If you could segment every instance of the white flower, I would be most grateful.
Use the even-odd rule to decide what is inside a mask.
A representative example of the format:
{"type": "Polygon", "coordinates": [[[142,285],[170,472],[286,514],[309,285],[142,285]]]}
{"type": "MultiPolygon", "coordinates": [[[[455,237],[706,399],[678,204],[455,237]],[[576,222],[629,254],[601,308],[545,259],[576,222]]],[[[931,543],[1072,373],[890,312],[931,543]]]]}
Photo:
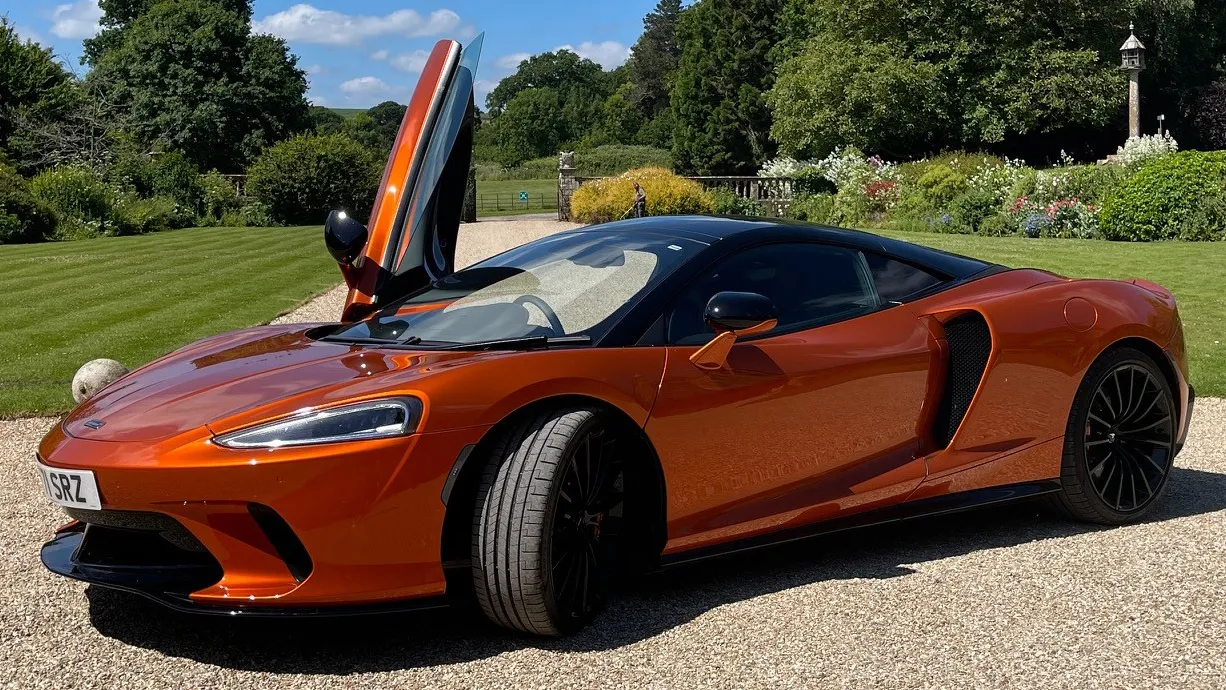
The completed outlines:
{"type": "Polygon", "coordinates": [[[1128,139],[1124,146],[1119,147],[1117,154],[1125,164],[1130,165],[1138,164],[1148,159],[1173,153],[1178,151],[1178,145],[1175,139],[1168,133],[1152,135],[1146,135],[1128,139]]]}

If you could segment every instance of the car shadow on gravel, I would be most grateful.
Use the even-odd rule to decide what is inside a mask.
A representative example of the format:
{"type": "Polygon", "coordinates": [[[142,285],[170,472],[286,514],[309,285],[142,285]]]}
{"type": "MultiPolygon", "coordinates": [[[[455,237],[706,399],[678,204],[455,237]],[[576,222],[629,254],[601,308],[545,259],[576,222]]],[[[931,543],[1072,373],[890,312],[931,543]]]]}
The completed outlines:
{"type": "MultiPolygon", "coordinates": [[[[973,512],[918,520],[838,534],[709,561],[625,582],[596,623],[577,635],[563,640],[544,640],[508,633],[487,624],[474,612],[457,610],[313,620],[234,619],[174,613],[140,597],[91,586],[87,591],[91,621],[100,633],[132,645],[227,668],[275,673],[342,674],[397,670],[477,660],[527,647],[560,652],[610,650],[661,634],[717,607],[821,581],[904,577],[914,571],[904,564],[938,560],[979,551],[1099,531],[1104,528],[1066,522],[1034,502],[973,512]]],[[[1226,509],[1226,474],[1176,468],[1161,504],[1147,521],[1157,522],[1226,509]]]]}

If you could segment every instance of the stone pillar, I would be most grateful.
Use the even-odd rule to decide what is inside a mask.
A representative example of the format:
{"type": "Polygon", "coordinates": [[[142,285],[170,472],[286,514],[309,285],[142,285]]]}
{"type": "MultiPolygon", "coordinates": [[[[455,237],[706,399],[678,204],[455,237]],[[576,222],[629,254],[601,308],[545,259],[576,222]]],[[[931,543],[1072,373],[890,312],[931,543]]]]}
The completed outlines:
{"type": "Polygon", "coordinates": [[[1140,99],[1139,70],[1129,70],[1129,138],[1136,138],[1141,136],[1140,99]]]}
{"type": "Polygon", "coordinates": [[[559,157],[559,167],[557,197],[558,207],[558,220],[570,222],[572,218],[571,207],[571,198],[579,185],[574,164],[574,152],[562,152],[559,157]]]}

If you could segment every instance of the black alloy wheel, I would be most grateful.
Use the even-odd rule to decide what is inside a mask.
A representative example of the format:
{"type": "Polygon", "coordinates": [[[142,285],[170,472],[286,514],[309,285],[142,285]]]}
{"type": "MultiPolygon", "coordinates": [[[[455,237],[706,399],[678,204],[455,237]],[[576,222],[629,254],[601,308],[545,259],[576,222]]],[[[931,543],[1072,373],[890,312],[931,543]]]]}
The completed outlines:
{"type": "Polygon", "coordinates": [[[1152,357],[1133,347],[1122,346],[1106,351],[1087,371],[1073,401],[1065,433],[1059,492],[1051,498],[1055,506],[1075,519],[1107,525],[1118,525],[1138,521],[1153,507],[1164,488],[1172,469],[1180,420],[1172,385],[1152,357]]]}
{"type": "Polygon", "coordinates": [[[1121,513],[1131,513],[1142,509],[1152,501],[1165,481],[1174,458],[1175,430],[1175,414],[1169,393],[1147,368],[1135,363],[1124,363],[1115,367],[1098,385],[1087,415],[1083,444],[1087,474],[1098,497],[1110,508],[1121,513]]]}
{"type": "Polygon", "coordinates": [[[624,473],[616,451],[616,440],[602,428],[593,428],[576,444],[566,464],[553,517],[552,539],[549,545],[552,583],[555,599],[565,615],[574,620],[584,620],[602,607],[616,559],[622,530],[624,503],[624,473]]]}

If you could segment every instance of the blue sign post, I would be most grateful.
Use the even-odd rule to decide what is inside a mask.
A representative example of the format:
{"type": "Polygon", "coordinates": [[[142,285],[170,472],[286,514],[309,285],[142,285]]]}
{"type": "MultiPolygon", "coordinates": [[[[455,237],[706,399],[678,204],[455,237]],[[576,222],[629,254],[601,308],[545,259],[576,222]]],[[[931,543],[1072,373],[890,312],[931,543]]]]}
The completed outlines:
{"type": "Polygon", "coordinates": [[[527,204],[529,200],[529,196],[527,191],[519,191],[519,202],[527,204]]]}

